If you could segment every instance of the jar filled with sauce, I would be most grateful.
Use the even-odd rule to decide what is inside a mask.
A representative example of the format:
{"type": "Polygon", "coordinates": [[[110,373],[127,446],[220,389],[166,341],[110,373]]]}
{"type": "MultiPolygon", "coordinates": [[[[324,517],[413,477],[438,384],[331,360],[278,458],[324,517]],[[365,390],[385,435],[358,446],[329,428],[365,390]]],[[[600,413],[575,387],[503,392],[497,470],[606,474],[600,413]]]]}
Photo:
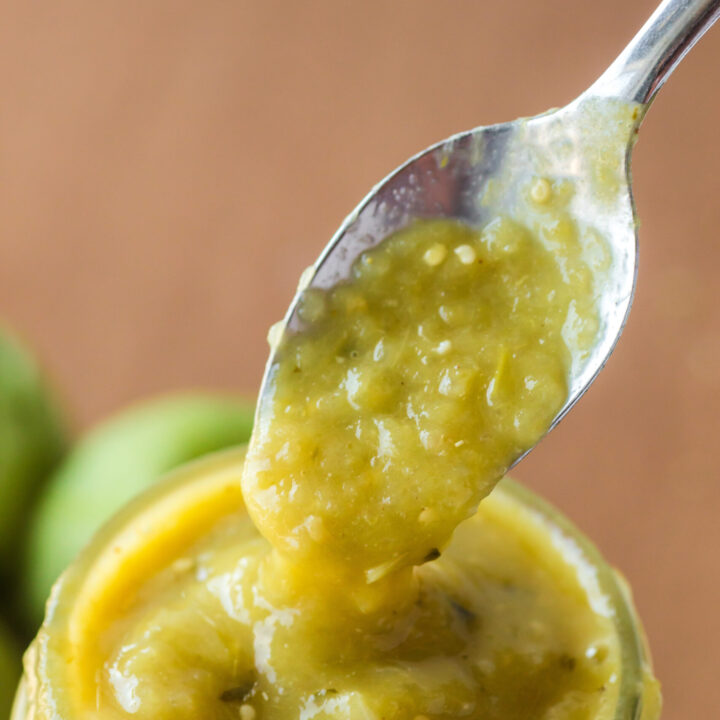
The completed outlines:
{"type": "Polygon", "coordinates": [[[472,517],[460,525],[447,546],[404,573],[390,573],[358,587],[344,581],[334,593],[322,568],[298,568],[284,562],[258,533],[246,513],[241,486],[245,450],[222,453],[185,467],[129,505],[97,535],[55,586],[43,626],[28,653],[12,720],[159,719],[192,720],[196,718],[404,720],[471,718],[501,720],[653,720],[659,716],[659,692],[651,671],[643,633],[625,582],[571,523],[537,496],[509,479],[503,480],[472,517]]]}

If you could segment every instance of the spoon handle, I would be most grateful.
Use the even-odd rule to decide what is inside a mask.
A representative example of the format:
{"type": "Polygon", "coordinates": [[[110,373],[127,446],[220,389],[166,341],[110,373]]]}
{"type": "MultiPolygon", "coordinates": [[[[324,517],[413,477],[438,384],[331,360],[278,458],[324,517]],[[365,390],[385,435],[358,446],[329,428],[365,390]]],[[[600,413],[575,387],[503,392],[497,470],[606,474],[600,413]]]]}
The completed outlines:
{"type": "Polygon", "coordinates": [[[644,104],[651,102],[658,90],[687,53],[720,16],[720,0],[664,0],[618,57],[589,90],[588,94],[619,98],[644,104]]]}

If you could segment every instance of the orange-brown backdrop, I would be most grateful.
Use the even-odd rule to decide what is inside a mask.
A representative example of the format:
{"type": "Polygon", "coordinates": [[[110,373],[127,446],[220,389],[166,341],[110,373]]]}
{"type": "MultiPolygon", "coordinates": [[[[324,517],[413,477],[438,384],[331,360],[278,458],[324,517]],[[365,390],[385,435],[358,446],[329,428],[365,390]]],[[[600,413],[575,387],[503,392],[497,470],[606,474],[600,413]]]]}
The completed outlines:
{"type": "MultiPolygon", "coordinates": [[[[300,272],[316,255],[341,220],[377,179],[414,152],[454,131],[525,115],[565,103],[593,80],[648,15],[655,0],[512,0],[253,0],[71,0],[42,3],[6,0],[0,30],[0,314],[28,336],[48,364],[82,428],[134,398],[179,387],[208,386],[254,393],[261,377],[267,326],[281,316],[300,272]]],[[[632,581],[666,695],[666,720],[716,718],[720,702],[720,522],[719,424],[720,420],[720,242],[720,84],[720,26],[690,54],[658,99],[642,130],[633,165],[642,233],[638,295],[625,335],[604,374],[569,417],[515,473],[566,510],[632,581]]]]}

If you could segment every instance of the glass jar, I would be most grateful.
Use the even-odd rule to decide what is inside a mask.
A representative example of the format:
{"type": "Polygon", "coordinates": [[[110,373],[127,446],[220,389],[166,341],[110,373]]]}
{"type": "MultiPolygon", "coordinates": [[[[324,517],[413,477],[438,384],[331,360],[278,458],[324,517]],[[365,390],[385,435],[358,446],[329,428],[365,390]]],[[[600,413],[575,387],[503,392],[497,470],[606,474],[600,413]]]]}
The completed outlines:
{"type": "MultiPolygon", "coordinates": [[[[244,509],[239,481],[245,451],[232,449],[185,466],[128,505],[102,529],[58,581],[49,600],[46,619],[25,657],[25,673],[18,689],[11,720],[72,720],[74,707],[85,706],[94,689],[94,670],[83,675],[77,657],[99,657],[97,645],[102,628],[92,618],[104,618],[102,607],[113,607],[134,592],[133,579],[147,576],[149,566],[160,567],[181,556],[183,548],[212,527],[219,517],[244,509]]],[[[593,544],[556,509],[520,484],[505,478],[492,493],[499,502],[510,502],[551,535],[553,546],[562,550],[563,559],[572,565],[584,590],[601,604],[603,614],[612,620],[620,650],[619,687],[614,715],[602,714],[605,720],[657,720],[661,705],[657,682],[653,678],[643,630],[625,580],[607,564],[593,544]]],[[[90,668],[101,666],[88,662],[90,668]]]]}

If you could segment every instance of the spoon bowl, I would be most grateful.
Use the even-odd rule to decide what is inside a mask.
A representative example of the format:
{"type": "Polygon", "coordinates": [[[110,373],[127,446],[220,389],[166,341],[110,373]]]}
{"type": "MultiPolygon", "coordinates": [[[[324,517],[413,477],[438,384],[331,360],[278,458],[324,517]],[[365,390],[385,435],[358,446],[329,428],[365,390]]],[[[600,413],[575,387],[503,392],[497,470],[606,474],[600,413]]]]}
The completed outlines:
{"type": "MultiPolygon", "coordinates": [[[[569,209],[586,244],[599,240],[604,246],[602,252],[612,257],[612,265],[603,274],[596,301],[601,324],[593,350],[570,368],[568,401],[553,421],[554,426],[583,393],[608,358],[620,334],[630,308],[636,276],[637,245],[633,203],[629,179],[629,151],[643,108],[636,104],[616,104],[611,109],[596,103],[597,98],[585,95],[564,108],[531,118],[477,129],[448,138],[413,157],[382,181],[344,222],[315,265],[305,274],[300,292],[309,287],[328,289],[349,278],[353,263],[366,250],[417,219],[451,218],[480,228],[497,215],[511,212],[534,178],[559,178],[572,183],[574,192],[569,209]],[[611,197],[597,192],[596,171],[598,146],[604,151],[603,166],[611,167],[620,185],[611,197]],[[610,110],[618,110],[611,129],[612,141],[601,146],[591,144],[598,134],[597,125],[613,114],[610,110]]],[[[285,322],[292,333],[304,326],[296,310],[296,299],[285,322]]]]}

